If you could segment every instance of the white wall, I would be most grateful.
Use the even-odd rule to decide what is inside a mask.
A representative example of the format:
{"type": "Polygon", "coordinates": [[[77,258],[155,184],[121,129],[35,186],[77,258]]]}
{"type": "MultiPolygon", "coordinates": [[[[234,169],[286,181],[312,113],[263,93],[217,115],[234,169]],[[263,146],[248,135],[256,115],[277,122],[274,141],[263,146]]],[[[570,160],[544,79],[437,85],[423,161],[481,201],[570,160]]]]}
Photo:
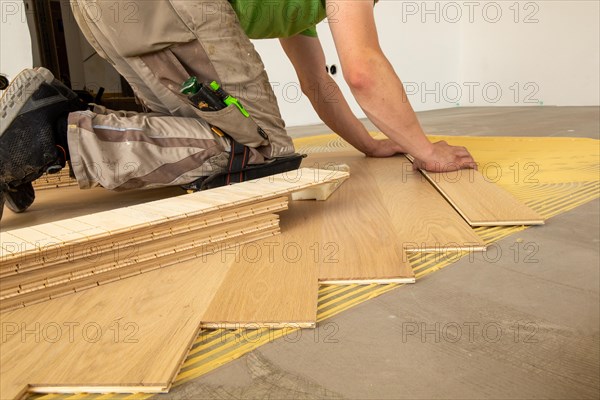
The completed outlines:
{"type": "Polygon", "coordinates": [[[459,64],[461,44],[460,39],[460,24],[454,23],[446,23],[436,22],[437,15],[443,11],[443,2],[427,2],[396,1],[382,0],[375,6],[375,16],[382,48],[404,84],[406,91],[413,106],[417,111],[450,107],[456,105],[452,102],[446,102],[442,95],[444,83],[454,81],[459,73],[459,64]],[[435,11],[428,15],[427,10],[435,11]],[[440,89],[436,89],[438,81],[440,89]]]}
{"type": "MultiPolygon", "coordinates": [[[[489,92],[487,97],[481,90],[477,91],[476,105],[600,105],[600,1],[552,1],[520,2],[517,7],[511,2],[500,2],[503,15],[497,23],[491,23],[480,17],[475,23],[462,25],[461,40],[460,81],[488,84],[489,92]],[[494,86],[502,90],[502,96],[496,96],[494,86]]],[[[493,12],[489,6],[489,16],[494,21],[493,12]]]]}
{"type": "MultiPolygon", "coordinates": [[[[415,109],[420,110],[449,107],[453,105],[436,102],[436,95],[425,95],[427,89],[435,87],[435,82],[429,83],[433,78],[438,81],[455,81],[459,71],[459,54],[457,50],[460,40],[460,30],[457,24],[423,24],[420,18],[407,17],[404,23],[400,23],[403,9],[402,2],[382,0],[376,5],[375,10],[381,45],[398,74],[404,81],[408,93],[415,109]]],[[[279,102],[280,109],[288,126],[319,123],[320,119],[312,109],[309,101],[303,96],[297,96],[300,92],[295,73],[291,65],[285,56],[277,40],[255,40],[254,43],[264,62],[279,102]]],[[[338,72],[334,77],[356,115],[361,118],[366,116],[353,98],[348,87],[344,82],[333,39],[326,20],[318,26],[318,33],[325,52],[327,64],[338,66],[338,72]]]]}
{"type": "MultiPolygon", "coordinates": [[[[411,1],[381,0],[375,8],[379,34],[382,47],[402,80],[414,108],[418,111],[461,106],[600,105],[600,36],[599,27],[600,1],[411,1]]],[[[291,66],[284,58],[276,41],[255,41],[269,72],[270,79],[278,83],[279,91],[275,88],[283,115],[290,126],[320,122],[306,99],[296,99],[291,87],[296,78],[291,66]],[[289,93],[286,97],[280,89],[287,84],[289,93]]],[[[325,48],[328,64],[339,64],[326,22],[319,25],[319,35],[325,48]]],[[[349,92],[339,72],[336,80],[345,93],[349,92]]],[[[349,101],[358,117],[365,116],[355,102],[349,101]]]]}
{"type": "Polygon", "coordinates": [[[16,1],[0,0],[0,72],[11,80],[23,69],[33,66],[32,48],[31,39],[27,22],[27,11],[24,3],[20,1],[16,1]]]}
{"type": "MultiPolygon", "coordinates": [[[[461,106],[520,105],[600,105],[600,36],[599,25],[600,3],[596,1],[410,1],[382,0],[374,7],[382,46],[405,85],[414,109],[423,110],[461,106]]],[[[277,40],[263,40],[254,42],[265,63],[283,114],[289,126],[319,122],[307,99],[302,96],[292,67],[280,48],[277,40]]],[[[0,72],[13,76],[21,69],[31,65],[31,42],[26,24],[26,10],[20,1],[0,0],[1,33],[0,38],[0,72]]],[[[84,67],[85,80],[96,86],[100,83],[107,87],[107,91],[117,90],[118,83],[108,67],[97,56],[84,67]]],[[[317,27],[325,49],[328,64],[339,64],[328,27],[325,21],[317,27]]],[[[340,72],[335,79],[346,93],[352,108],[359,117],[365,116],[351,97],[340,72]]],[[[93,52],[84,38],[79,38],[82,58],[93,52]]]]}

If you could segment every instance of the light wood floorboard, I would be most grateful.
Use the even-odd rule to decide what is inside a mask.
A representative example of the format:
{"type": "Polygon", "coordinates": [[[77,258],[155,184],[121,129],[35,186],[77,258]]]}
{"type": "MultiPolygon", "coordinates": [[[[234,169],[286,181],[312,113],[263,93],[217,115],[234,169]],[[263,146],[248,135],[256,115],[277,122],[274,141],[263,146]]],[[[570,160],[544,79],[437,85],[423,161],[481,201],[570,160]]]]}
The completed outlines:
{"type": "Polygon", "coordinates": [[[331,154],[311,154],[304,162],[305,166],[318,165],[322,168],[331,167],[341,163],[350,165],[350,178],[326,201],[313,204],[309,202],[292,202],[288,211],[282,214],[282,239],[286,234],[285,223],[303,224],[305,235],[297,238],[308,257],[319,262],[319,280],[323,283],[365,284],[391,282],[414,282],[414,276],[393,226],[390,215],[382,202],[382,194],[375,184],[375,178],[369,169],[361,167],[366,158],[354,152],[350,152],[338,158],[331,154]]]}
{"type": "Polygon", "coordinates": [[[485,178],[479,171],[471,169],[443,173],[434,173],[421,170],[421,172],[436,188],[467,222],[473,227],[482,226],[542,225],[544,224],[544,219],[530,208],[515,198],[504,189],[485,178]]]}
{"type": "Polygon", "coordinates": [[[200,322],[214,295],[227,275],[230,266],[220,262],[220,254],[206,256],[205,262],[188,261],[171,268],[160,269],[137,277],[17,310],[0,314],[5,333],[15,331],[5,336],[0,354],[0,399],[17,398],[27,385],[54,387],[68,387],[75,391],[84,386],[100,392],[117,387],[131,388],[136,392],[167,390],[200,326],[200,322]]]}

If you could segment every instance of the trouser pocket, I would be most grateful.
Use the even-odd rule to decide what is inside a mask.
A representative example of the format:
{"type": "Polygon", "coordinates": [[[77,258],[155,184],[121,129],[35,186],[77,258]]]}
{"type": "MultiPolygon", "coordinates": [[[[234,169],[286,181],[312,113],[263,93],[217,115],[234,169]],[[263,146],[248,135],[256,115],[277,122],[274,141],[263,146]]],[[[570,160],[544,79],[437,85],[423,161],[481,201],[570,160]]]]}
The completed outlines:
{"type": "Polygon", "coordinates": [[[191,116],[189,110],[193,108],[193,113],[197,116],[210,124],[219,128],[228,134],[235,140],[247,146],[255,148],[270,145],[270,140],[264,130],[263,131],[251,116],[246,118],[234,104],[217,111],[203,111],[199,109],[184,95],[180,94],[181,84],[191,76],[195,76],[201,81],[218,80],[211,68],[203,68],[211,66],[202,56],[204,50],[198,42],[182,44],[153,53],[140,56],[140,58],[148,67],[161,84],[169,90],[169,96],[159,96],[172,115],[191,116]],[[197,55],[198,65],[190,65],[186,58],[190,58],[192,53],[197,55]]]}
{"type": "Polygon", "coordinates": [[[236,105],[232,104],[222,109],[215,111],[203,111],[197,108],[197,115],[208,123],[221,129],[235,140],[247,146],[255,148],[268,145],[269,143],[268,136],[251,117],[244,116],[236,105]]]}

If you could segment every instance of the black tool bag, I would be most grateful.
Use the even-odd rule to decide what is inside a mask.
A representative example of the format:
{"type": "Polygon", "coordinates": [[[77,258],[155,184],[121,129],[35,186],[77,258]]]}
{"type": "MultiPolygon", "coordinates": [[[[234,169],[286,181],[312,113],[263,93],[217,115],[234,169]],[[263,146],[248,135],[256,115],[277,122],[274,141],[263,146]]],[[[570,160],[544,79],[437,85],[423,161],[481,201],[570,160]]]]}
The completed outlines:
{"type": "Polygon", "coordinates": [[[248,165],[250,154],[249,148],[230,138],[231,142],[231,151],[227,171],[206,177],[203,177],[192,183],[184,186],[185,190],[199,191],[242,182],[298,169],[306,155],[296,153],[288,156],[275,158],[270,160],[263,164],[252,165],[248,165]]]}

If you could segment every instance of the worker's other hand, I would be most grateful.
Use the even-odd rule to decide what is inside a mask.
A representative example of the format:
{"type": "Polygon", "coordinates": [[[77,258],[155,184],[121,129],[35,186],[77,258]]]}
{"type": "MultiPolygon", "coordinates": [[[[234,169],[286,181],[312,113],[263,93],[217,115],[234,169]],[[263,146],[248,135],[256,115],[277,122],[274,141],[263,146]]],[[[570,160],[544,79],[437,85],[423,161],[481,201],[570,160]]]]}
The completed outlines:
{"type": "Polygon", "coordinates": [[[383,140],[374,140],[373,146],[365,152],[366,156],[370,157],[381,158],[389,157],[393,156],[397,154],[401,154],[405,153],[404,149],[399,145],[389,139],[385,139],[383,140]]]}
{"type": "Polygon", "coordinates": [[[415,159],[413,166],[416,168],[434,172],[445,172],[468,168],[477,169],[477,164],[466,148],[461,146],[452,146],[444,141],[433,143],[432,151],[426,159],[415,159]]]}

